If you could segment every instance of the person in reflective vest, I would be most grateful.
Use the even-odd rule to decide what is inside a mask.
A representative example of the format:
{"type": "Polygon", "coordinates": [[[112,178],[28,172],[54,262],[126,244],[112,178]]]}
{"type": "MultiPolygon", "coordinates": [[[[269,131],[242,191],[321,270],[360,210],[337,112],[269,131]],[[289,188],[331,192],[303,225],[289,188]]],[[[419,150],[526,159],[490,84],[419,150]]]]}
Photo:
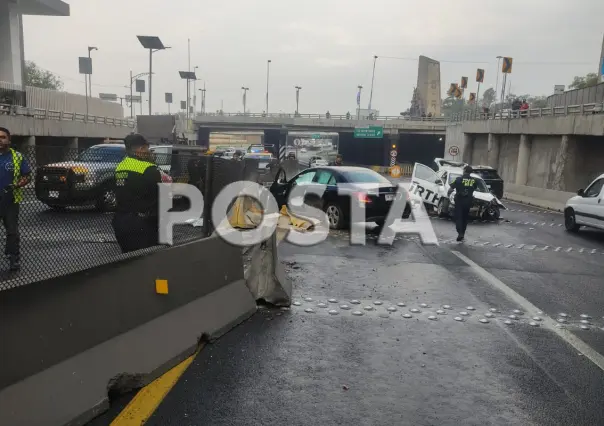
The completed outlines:
{"type": "Polygon", "coordinates": [[[115,172],[116,192],[116,210],[112,224],[117,241],[123,253],[129,252],[158,245],[158,214],[159,192],[158,183],[162,182],[159,168],[151,162],[152,158],[148,143],[141,134],[130,134],[125,138],[126,156],[118,165],[115,172]]]}
{"type": "Polygon", "coordinates": [[[468,222],[470,209],[473,203],[473,193],[477,187],[477,183],[475,178],[471,176],[472,170],[471,166],[466,166],[463,171],[463,175],[455,179],[448,191],[448,197],[455,189],[455,215],[456,229],[458,234],[457,241],[460,242],[464,240],[468,222]]]}
{"type": "Polygon", "coordinates": [[[30,182],[31,178],[31,169],[27,161],[20,152],[16,151],[10,147],[11,141],[11,135],[8,129],[0,127],[0,214],[6,233],[5,255],[9,257],[10,270],[15,271],[20,270],[20,237],[18,228],[20,204],[23,199],[23,192],[22,188],[30,182]]]}

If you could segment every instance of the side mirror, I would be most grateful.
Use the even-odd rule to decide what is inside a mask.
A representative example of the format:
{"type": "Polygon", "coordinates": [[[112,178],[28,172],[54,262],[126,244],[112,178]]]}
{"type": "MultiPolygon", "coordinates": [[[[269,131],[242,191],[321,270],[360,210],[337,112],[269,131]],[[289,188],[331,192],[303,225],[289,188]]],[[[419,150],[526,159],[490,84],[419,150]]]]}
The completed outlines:
{"type": "Polygon", "coordinates": [[[435,182],[435,184],[442,186],[443,186],[443,181],[440,179],[436,179],[435,182]]]}
{"type": "Polygon", "coordinates": [[[577,193],[578,195],[583,197],[585,193],[584,190],[585,189],[579,189],[577,193]]]}

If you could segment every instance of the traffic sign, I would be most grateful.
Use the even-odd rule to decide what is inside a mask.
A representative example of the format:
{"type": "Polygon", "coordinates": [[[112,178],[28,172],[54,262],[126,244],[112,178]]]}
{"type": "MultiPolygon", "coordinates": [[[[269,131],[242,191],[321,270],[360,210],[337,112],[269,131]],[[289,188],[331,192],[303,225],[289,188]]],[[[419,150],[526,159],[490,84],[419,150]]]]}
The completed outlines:
{"type": "Polygon", "coordinates": [[[450,96],[454,96],[456,89],[458,85],[457,83],[452,83],[451,82],[450,87],[447,93],[450,96]]]}
{"type": "Polygon", "coordinates": [[[116,94],[106,93],[99,93],[99,98],[103,100],[112,101],[117,101],[117,96],[116,94]]]}
{"type": "Polygon", "coordinates": [[[448,151],[450,155],[454,157],[458,155],[459,153],[459,147],[452,145],[449,149],[448,151]]]}
{"type": "Polygon", "coordinates": [[[476,93],[470,93],[469,100],[469,102],[474,102],[476,98],[476,93]]]}
{"type": "Polygon", "coordinates": [[[512,68],[513,58],[509,57],[505,57],[503,58],[502,73],[512,73],[512,68]]]}
{"type": "Polygon", "coordinates": [[[390,153],[391,157],[396,157],[398,154],[396,150],[391,150],[390,153]]]}
{"type": "Polygon", "coordinates": [[[313,134],[312,136],[311,134],[311,139],[320,139],[323,137],[319,134],[313,134]]]}
{"type": "Polygon", "coordinates": [[[461,80],[461,87],[462,89],[466,89],[467,88],[468,78],[469,77],[462,77],[461,80]]]}
{"type": "Polygon", "coordinates": [[[354,138],[383,138],[383,126],[367,126],[369,127],[355,128],[354,131],[354,138]]]}
{"type": "Polygon", "coordinates": [[[454,96],[459,99],[460,98],[461,98],[463,94],[462,90],[458,85],[455,90],[454,96]]]}
{"type": "Polygon", "coordinates": [[[484,79],[484,69],[477,69],[476,78],[476,82],[483,83],[484,79]]]}

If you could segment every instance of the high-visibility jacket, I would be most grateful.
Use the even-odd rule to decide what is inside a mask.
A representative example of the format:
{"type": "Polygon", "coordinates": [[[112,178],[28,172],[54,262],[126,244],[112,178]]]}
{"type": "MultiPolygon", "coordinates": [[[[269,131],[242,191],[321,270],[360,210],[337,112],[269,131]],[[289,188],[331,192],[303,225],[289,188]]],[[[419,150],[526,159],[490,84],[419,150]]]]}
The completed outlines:
{"type": "Polygon", "coordinates": [[[13,183],[14,187],[13,191],[14,203],[20,203],[23,199],[23,192],[22,188],[17,187],[17,185],[22,176],[21,175],[21,167],[23,160],[23,155],[11,148],[10,150],[12,158],[13,166],[13,183]]]}
{"type": "Polygon", "coordinates": [[[162,182],[161,175],[158,168],[155,164],[128,156],[121,161],[116,168],[115,174],[117,207],[117,212],[143,213],[153,215],[157,215],[158,195],[158,188],[157,184],[162,182]]]}

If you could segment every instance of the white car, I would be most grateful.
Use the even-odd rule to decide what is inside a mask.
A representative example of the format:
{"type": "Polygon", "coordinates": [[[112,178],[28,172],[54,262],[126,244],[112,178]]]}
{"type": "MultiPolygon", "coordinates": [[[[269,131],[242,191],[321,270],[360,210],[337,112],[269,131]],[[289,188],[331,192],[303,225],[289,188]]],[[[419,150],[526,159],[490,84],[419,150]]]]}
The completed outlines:
{"type": "Polygon", "coordinates": [[[602,174],[591,183],[585,190],[581,189],[578,191],[578,195],[571,198],[567,201],[564,212],[565,218],[565,226],[568,231],[577,232],[581,226],[585,226],[604,230],[604,174],[602,174]]]}
{"type": "Polygon", "coordinates": [[[301,148],[300,152],[302,153],[306,153],[307,151],[307,149],[305,148],[301,148]]]}
{"type": "MultiPolygon", "coordinates": [[[[447,193],[452,183],[463,174],[463,168],[456,165],[451,165],[446,162],[435,161],[439,167],[438,172],[427,166],[419,163],[415,164],[412,176],[412,180],[409,192],[414,198],[419,199],[426,205],[428,211],[435,210],[440,217],[453,216],[455,201],[455,191],[447,198],[447,193]]],[[[469,214],[475,217],[490,220],[498,220],[500,216],[500,209],[507,209],[496,196],[491,193],[483,179],[477,174],[470,174],[477,182],[477,188],[473,194],[473,204],[469,214]]]]}

